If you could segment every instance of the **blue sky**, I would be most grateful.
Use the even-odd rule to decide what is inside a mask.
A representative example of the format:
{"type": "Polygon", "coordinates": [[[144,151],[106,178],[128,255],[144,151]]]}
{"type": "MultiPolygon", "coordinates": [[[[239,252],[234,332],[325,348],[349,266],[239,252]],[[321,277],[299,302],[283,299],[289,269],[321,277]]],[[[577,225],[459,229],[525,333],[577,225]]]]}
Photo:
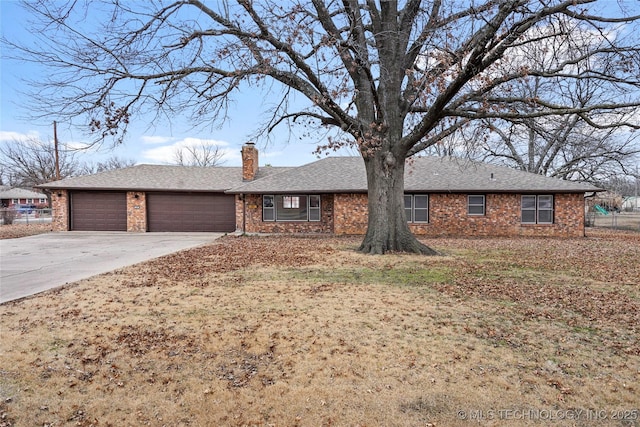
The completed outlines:
{"type": "MultiPolygon", "coordinates": [[[[155,122],[151,125],[143,118],[130,127],[124,143],[116,148],[104,147],[99,150],[84,151],[78,154],[79,161],[95,162],[114,156],[134,160],[138,163],[151,163],[160,164],[172,162],[176,148],[205,141],[212,141],[224,151],[224,166],[240,166],[240,150],[258,124],[263,107],[261,98],[251,93],[243,93],[238,98],[229,120],[218,129],[193,131],[187,120],[178,116],[170,123],[155,122]]],[[[30,100],[23,96],[20,90],[24,85],[22,75],[34,80],[46,72],[42,67],[8,59],[0,51],[0,144],[27,137],[34,137],[46,142],[53,141],[53,119],[35,121],[24,119],[28,115],[30,100]]],[[[286,127],[282,127],[267,147],[259,141],[260,165],[270,164],[274,166],[293,166],[312,162],[318,159],[313,153],[318,141],[291,138],[292,142],[287,143],[288,135],[286,127]]],[[[3,37],[20,42],[28,41],[31,36],[28,23],[29,17],[17,0],[0,0],[0,26],[3,37]]],[[[80,129],[74,128],[68,123],[58,121],[58,140],[69,147],[77,147],[90,141],[80,129]]],[[[340,155],[356,155],[356,153],[344,151],[340,155]]]]}
{"type": "MultiPolygon", "coordinates": [[[[177,147],[208,141],[216,144],[225,152],[224,161],[227,166],[240,166],[240,149],[261,122],[266,103],[276,103],[278,99],[263,99],[262,93],[245,92],[238,96],[228,121],[218,128],[195,131],[184,117],[176,116],[170,121],[157,121],[150,124],[150,120],[140,116],[130,127],[124,143],[116,148],[104,147],[100,150],[84,151],[77,156],[80,161],[95,162],[114,156],[142,163],[171,163],[177,147]]],[[[31,101],[20,93],[24,86],[23,75],[35,80],[47,72],[43,67],[7,59],[0,50],[0,144],[27,137],[35,137],[45,142],[53,141],[53,118],[37,121],[24,119],[28,114],[31,101]]],[[[261,165],[270,164],[274,166],[295,166],[318,160],[313,152],[318,143],[326,143],[322,134],[314,139],[299,139],[297,135],[289,135],[287,126],[280,126],[272,136],[273,143],[267,146],[258,141],[261,165]]],[[[3,37],[20,42],[27,42],[32,38],[28,23],[29,17],[17,0],[0,0],[0,27],[3,37]]],[[[68,123],[58,121],[58,140],[67,147],[77,147],[89,142],[89,138],[79,128],[74,128],[68,123]]],[[[597,3],[599,8],[615,10],[616,0],[602,0],[597,3]]],[[[342,150],[337,155],[357,155],[354,151],[342,150]]],[[[635,5],[631,1],[626,5],[635,5]]]]}

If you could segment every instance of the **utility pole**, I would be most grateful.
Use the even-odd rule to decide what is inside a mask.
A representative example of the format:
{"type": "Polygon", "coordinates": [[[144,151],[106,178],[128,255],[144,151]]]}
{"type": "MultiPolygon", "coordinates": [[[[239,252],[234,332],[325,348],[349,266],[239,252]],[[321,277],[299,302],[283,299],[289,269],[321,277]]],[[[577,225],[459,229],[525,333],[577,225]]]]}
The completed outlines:
{"type": "Polygon", "coordinates": [[[636,162],[636,212],[640,210],[638,207],[638,180],[640,180],[640,175],[638,175],[638,165],[636,162]]]}
{"type": "Polygon", "coordinates": [[[56,180],[61,180],[60,176],[59,157],[58,145],[57,130],[57,125],[56,121],[53,122],[54,142],[55,164],[55,174],[56,180]]]}

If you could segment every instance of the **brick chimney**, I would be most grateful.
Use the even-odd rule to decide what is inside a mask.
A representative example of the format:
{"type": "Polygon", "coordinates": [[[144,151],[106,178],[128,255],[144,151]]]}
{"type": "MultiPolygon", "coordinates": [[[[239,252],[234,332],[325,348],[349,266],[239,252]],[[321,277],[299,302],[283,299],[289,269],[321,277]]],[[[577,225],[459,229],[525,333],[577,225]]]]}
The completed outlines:
{"type": "Polygon", "coordinates": [[[256,175],[258,171],[258,151],[253,142],[247,142],[242,148],[241,152],[242,156],[242,175],[243,181],[250,181],[254,180],[256,175]]]}

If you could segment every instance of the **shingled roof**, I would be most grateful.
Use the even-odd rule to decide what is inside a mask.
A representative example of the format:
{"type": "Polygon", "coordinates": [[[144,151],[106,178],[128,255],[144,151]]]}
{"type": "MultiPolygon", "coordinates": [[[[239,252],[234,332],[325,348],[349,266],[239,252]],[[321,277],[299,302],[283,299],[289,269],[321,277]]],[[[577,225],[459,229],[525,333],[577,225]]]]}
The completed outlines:
{"type": "MultiPolygon", "coordinates": [[[[355,193],[367,191],[366,173],[363,159],[359,157],[328,157],[302,166],[289,168],[275,167],[261,167],[255,179],[250,182],[242,182],[242,167],[193,167],[162,165],[139,165],[128,168],[112,170],[96,174],[71,178],[40,185],[41,188],[83,190],[171,191],[210,192],[227,192],[233,194],[334,193],[355,193]]],[[[449,157],[423,157],[409,160],[405,168],[405,192],[462,192],[466,193],[507,192],[529,193],[592,192],[601,190],[594,185],[551,178],[505,167],[449,157]]]]}
{"type": "MultiPolygon", "coordinates": [[[[408,161],[405,167],[405,192],[517,192],[521,193],[558,192],[590,192],[602,190],[590,184],[561,180],[499,166],[450,157],[420,157],[408,161]]],[[[324,193],[367,192],[366,172],[363,159],[359,157],[329,157],[309,164],[294,168],[232,188],[229,193],[324,193]]]]}
{"type": "Polygon", "coordinates": [[[3,188],[0,189],[0,199],[33,199],[46,198],[46,194],[40,192],[36,192],[25,188],[2,186],[3,188]]]}
{"type": "MultiPolygon", "coordinates": [[[[196,167],[165,165],[148,165],[144,164],[126,168],[116,169],[90,175],[69,178],[44,184],[38,187],[53,189],[92,190],[161,191],[217,192],[222,192],[242,184],[242,167],[196,167]]],[[[289,168],[262,167],[258,172],[257,179],[287,170],[289,168]]]]}

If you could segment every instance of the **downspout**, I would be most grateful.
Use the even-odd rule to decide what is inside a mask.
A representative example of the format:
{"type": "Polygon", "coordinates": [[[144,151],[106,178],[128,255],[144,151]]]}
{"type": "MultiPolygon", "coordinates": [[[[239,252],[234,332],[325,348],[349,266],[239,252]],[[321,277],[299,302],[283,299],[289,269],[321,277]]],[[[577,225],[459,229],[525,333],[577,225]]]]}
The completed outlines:
{"type": "Polygon", "coordinates": [[[597,192],[594,191],[591,195],[585,195],[584,198],[583,220],[583,237],[586,237],[586,221],[587,217],[586,200],[592,198],[596,197],[597,192]]]}
{"type": "Polygon", "coordinates": [[[240,196],[242,199],[242,233],[245,234],[246,232],[246,199],[244,194],[240,194],[240,196]]]}
{"type": "Polygon", "coordinates": [[[66,192],[66,198],[65,202],[67,211],[66,220],[66,230],[63,231],[71,231],[73,228],[74,219],[72,209],[71,210],[72,203],[72,199],[73,195],[69,189],[67,189],[66,192]]]}

